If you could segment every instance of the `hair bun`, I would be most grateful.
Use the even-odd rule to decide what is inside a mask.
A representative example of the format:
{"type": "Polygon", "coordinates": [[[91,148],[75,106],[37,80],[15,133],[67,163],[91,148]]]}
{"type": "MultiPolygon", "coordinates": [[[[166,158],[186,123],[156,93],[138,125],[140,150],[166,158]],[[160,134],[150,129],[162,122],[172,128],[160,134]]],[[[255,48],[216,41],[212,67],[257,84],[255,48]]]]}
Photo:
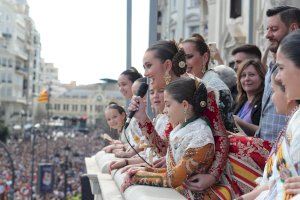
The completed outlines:
{"type": "Polygon", "coordinates": [[[175,73],[176,76],[179,76],[185,73],[186,71],[187,66],[186,64],[185,53],[183,49],[179,49],[177,53],[174,56],[172,60],[172,62],[173,68],[172,68],[174,73],[175,73]]]}
{"type": "Polygon", "coordinates": [[[195,110],[197,113],[201,113],[206,109],[207,105],[207,90],[205,84],[201,81],[195,80],[195,84],[196,88],[193,99],[193,103],[195,108],[195,110]]]}
{"type": "Polygon", "coordinates": [[[202,37],[204,36],[199,35],[201,34],[195,33],[194,34],[193,33],[191,37],[193,37],[200,41],[205,42],[204,38],[202,37]]]}

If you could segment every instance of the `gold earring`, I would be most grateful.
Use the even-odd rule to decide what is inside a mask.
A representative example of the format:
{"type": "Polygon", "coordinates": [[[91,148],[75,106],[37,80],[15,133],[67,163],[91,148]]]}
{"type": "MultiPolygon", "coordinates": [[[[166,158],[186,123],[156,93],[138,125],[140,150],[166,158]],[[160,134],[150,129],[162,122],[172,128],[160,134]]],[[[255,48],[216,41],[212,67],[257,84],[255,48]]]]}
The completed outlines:
{"type": "Polygon", "coordinates": [[[166,72],[164,76],[164,79],[167,86],[171,81],[171,78],[170,74],[166,72]]]}
{"type": "Polygon", "coordinates": [[[184,111],[185,123],[187,122],[187,110],[185,108],[184,111]]]}

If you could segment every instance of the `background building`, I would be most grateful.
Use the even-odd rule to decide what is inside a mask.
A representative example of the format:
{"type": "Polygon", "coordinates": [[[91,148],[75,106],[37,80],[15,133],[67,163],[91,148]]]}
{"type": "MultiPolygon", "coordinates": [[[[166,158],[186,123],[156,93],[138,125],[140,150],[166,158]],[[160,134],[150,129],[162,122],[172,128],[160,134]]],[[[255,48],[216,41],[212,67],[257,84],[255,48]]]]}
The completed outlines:
{"type": "Polygon", "coordinates": [[[223,58],[227,64],[230,62],[232,49],[246,43],[254,44],[260,47],[263,52],[267,44],[267,42],[264,36],[266,32],[266,10],[275,6],[282,5],[290,5],[300,8],[300,1],[294,0],[218,0],[158,0],[158,33],[159,39],[174,39],[178,41],[182,38],[188,38],[193,33],[199,33],[205,38],[207,42],[216,42],[223,58]]]}
{"type": "Polygon", "coordinates": [[[69,119],[73,121],[80,120],[85,120],[88,127],[97,127],[97,124],[103,119],[105,106],[112,101],[124,106],[125,102],[124,99],[120,93],[117,84],[115,80],[108,79],[104,79],[102,83],[99,83],[87,85],[81,85],[77,86],[73,81],[71,84],[63,84],[60,86],[65,88],[65,92],[59,95],[50,97],[50,114],[51,118],[69,119]]]}
{"type": "Polygon", "coordinates": [[[7,125],[13,125],[22,122],[30,121],[32,117],[33,96],[39,92],[36,88],[38,84],[36,76],[39,70],[40,49],[41,47],[38,33],[35,28],[32,20],[28,14],[29,8],[26,1],[16,0],[0,0],[0,96],[1,116],[7,125]]]}

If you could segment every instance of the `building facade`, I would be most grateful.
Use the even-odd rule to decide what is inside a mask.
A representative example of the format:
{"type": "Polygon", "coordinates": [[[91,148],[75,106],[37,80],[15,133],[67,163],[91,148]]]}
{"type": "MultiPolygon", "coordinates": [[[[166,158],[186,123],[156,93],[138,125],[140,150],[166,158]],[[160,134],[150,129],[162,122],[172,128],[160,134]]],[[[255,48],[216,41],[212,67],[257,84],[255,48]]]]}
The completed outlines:
{"type": "Polygon", "coordinates": [[[25,122],[32,119],[33,95],[38,93],[38,82],[36,76],[39,70],[40,49],[41,47],[38,33],[35,28],[32,20],[29,16],[29,8],[26,1],[14,0],[0,0],[0,103],[2,116],[2,120],[8,125],[20,124],[20,120],[25,122]]]}
{"type": "Polygon", "coordinates": [[[53,118],[81,119],[86,120],[88,126],[95,127],[103,114],[105,107],[108,103],[112,101],[124,106],[125,102],[123,98],[118,89],[116,81],[109,80],[101,83],[86,85],[81,85],[77,86],[74,82],[70,84],[63,84],[60,86],[65,88],[65,92],[61,94],[56,96],[52,94],[49,100],[50,106],[50,117],[53,118]]]}
{"type": "Polygon", "coordinates": [[[158,39],[174,39],[178,41],[182,38],[188,38],[193,33],[199,33],[205,38],[207,42],[216,42],[218,48],[224,61],[228,64],[231,59],[231,51],[235,48],[246,43],[254,44],[260,47],[261,51],[264,51],[267,45],[267,41],[264,37],[266,32],[266,10],[275,6],[284,5],[290,5],[300,8],[300,1],[294,0],[267,0],[263,1],[259,0],[159,0],[158,13],[158,35],[162,37],[158,39]]]}

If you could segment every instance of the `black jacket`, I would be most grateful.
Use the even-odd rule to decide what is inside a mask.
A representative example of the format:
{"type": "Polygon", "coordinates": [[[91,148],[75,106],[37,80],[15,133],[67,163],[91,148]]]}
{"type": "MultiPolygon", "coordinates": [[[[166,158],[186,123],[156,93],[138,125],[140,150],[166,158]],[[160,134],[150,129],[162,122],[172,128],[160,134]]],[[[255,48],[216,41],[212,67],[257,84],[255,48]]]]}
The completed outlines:
{"type": "MultiPolygon", "coordinates": [[[[251,119],[253,124],[258,126],[260,121],[261,114],[262,100],[262,96],[257,102],[257,103],[253,105],[253,108],[251,112],[251,119]]],[[[242,104],[236,106],[235,110],[234,108],[234,113],[235,115],[238,114],[238,113],[245,103],[244,101],[242,104]]]]}

